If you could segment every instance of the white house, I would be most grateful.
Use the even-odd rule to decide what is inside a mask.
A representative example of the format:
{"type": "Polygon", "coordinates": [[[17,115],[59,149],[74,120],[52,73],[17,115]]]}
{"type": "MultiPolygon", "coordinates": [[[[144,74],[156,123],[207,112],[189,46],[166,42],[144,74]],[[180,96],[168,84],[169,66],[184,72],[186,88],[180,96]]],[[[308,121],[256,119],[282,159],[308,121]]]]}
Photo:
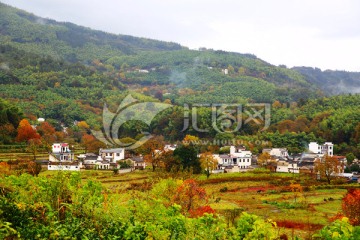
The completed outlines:
{"type": "Polygon", "coordinates": [[[278,161],[277,164],[276,172],[293,173],[299,173],[299,166],[298,168],[297,163],[292,163],[285,161],[278,161]]]}
{"type": "Polygon", "coordinates": [[[146,163],[143,158],[142,156],[132,156],[132,157],[128,159],[126,159],[130,161],[133,169],[138,169],[142,170],[146,168],[146,163]]]}
{"type": "Polygon", "coordinates": [[[225,168],[229,166],[236,166],[240,169],[246,169],[250,168],[252,155],[251,151],[246,151],[245,148],[236,148],[235,146],[231,146],[230,149],[230,154],[217,155],[213,155],[216,160],[217,158],[220,168],[225,168]]]}
{"type": "MultiPolygon", "coordinates": [[[[98,158],[95,164],[95,169],[107,170],[112,169],[115,167],[111,167],[112,162],[111,162],[107,160],[103,160],[100,155],[99,157],[98,155],[98,158]]],[[[115,164],[117,165],[117,163],[112,163],[115,164]]],[[[116,166],[115,168],[117,168],[116,166]]]]}
{"type": "Polygon", "coordinates": [[[314,142],[310,142],[309,145],[309,151],[320,155],[322,156],[326,154],[326,155],[331,156],[333,156],[333,148],[334,146],[332,142],[326,142],[322,145],[317,144],[319,143],[314,142]]]}
{"type": "Polygon", "coordinates": [[[52,162],[60,162],[64,161],[66,162],[70,162],[74,160],[74,156],[70,149],[69,150],[69,145],[66,143],[54,143],[52,146],[52,153],[49,154],[49,161],[52,162]]]}
{"type": "Polygon", "coordinates": [[[49,153],[49,157],[48,170],[63,170],[78,171],[82,167],[82,163],[74,162],[74,155],[70,149],[68,144],[66,143],[54,143],[52,146],[52,151],[53,152],[49,153]]]}
{"type": "Polygon", "coordinates": [[[81,154],[76,157],[82,162],[85,169],[95,169],[97,158],[98,160],[98,155],[97,155],[93,153],[88,153],[84,154],[81,154]]]}
{"type": "Polygon", "coordinates": [[[288,157],[289,156],[288,151],[286,148],[265,148],[264,150],[263,148],[263,153],[267,152],[268,153],[272,156],[279,158],[284,158],[284,159],[288,157]]]}
{"type": "Polygon", "coordinates": [[[114,148],[112,149],[100,149],[99,151],[99,155],[103,158],[101,159],[107,160],[112,163],[116,163],[117,161],[125,159],[125,149],[123,148],[114,148]]]}

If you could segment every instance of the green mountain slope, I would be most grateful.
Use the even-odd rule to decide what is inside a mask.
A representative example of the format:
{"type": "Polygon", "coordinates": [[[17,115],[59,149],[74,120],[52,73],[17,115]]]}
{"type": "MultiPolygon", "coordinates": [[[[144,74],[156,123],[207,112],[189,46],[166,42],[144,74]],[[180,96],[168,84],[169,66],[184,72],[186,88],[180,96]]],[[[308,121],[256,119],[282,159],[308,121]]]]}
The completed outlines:
{"type": "Polygon", "coordinates": [[[70,61],[88,61],[94,59],[104,60],[114,56],[133,54],[139,51],[150,50],[158,51],[165,50],[177,50],[183,48],[178,44],[146,39],[123,35],[115,35],[93,30],[70,23],[62,23],[52,20],[38,17],[34,15],[18,9],[0,3],[0,24],[1,42],[8,43],[28,51],[42,55],[46,55],[70,61]]]}
{"type": "Polygon", "coordinates": [[[190,50],[177,44],[122,35],[116,35],[94,30],[69,23],[61,23],[48,19],[41,18],[26,12],[0,3],[0,36],[1,44],[41,56],[49,56],[55,59],[72,62],[79,62],[93,67],[98,71],[110,76],[117,76],[119,81],[137,89],[142,86],[160,85],[164,86],[157,89],[151,88],[147,94],[152,94],[160,90],[166,93],[170,93],[174,102],[181,103],[190,94],[183,94],[182,88],[192,88],[190,100],[194,102],[236,102],[240,100],[263,101],[272,101],[276,99],[284,101],[290,101],[314,96],[314,91],[309,91],[310,85],[300,73],[287,69],[273,66],[251,55],[209,50],[198,51],[190,50]],[[224,69],[228,69],[229,74],[223,74],[224,69]],[[229,88],[233,90],[230,94],[226,93],[229,88]],[[268,97],[263,98],[266,93],[268,97]],[[225,82],[225,87],[221,86],[225,82]]]}
{"type": "Polygon", "coordinates": [[[315,98],[322,95],[321,88],[326,94],[331,92],[321,86],[321,78],[317,76],[310,77],[300,71],[271,65],[253,55],[211,50],[212,49],[191,50],[178,44],[129,36],[111,34],[83,27],[70,23],[60,23],[53,20],[41,18],[21,10],[0,3],[0,97],[16,102],[27,115],[31,114],[39,117],[52,118],[70,125],[73,120],[86,120],[93,126],[101,127],[101,113],[103,104],[107,102],[114,111],[123,97],[130,92],[141,100],[152,100],[164,101],[169,98],[176,105],[199,103],[236,103],[259,102],[272,103],[277,100],[284,102],[291,102],[303,99],[315,98]]]}

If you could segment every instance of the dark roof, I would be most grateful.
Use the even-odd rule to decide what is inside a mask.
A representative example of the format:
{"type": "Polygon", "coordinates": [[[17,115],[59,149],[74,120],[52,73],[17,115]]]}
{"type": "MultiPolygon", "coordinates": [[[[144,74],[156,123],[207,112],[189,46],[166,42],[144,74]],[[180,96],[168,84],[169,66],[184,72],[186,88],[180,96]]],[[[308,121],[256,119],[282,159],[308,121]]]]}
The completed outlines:
{"type": "Polygon", "coordinates": [[[302,161],[298,163],[298,167],[309,166],[311,166],[311,168],[314,164],[314,162],[312,161],[302,161]]]}
{"type": "Polygon", "coordinates": [[[122,148],[114,148],[112,149],[100,149],[100,153],[120,153],[124,151],[124,149],[122,148]]]}
{"type": "Polygon", "coordinates": [[[139,156],[134,156],[127,159],[137,162],[144,162],[143,158],[139,156]]]}
{"type": "Polygon", "coordinates": [[[97,160],[98,156],[94,154],[95,155],[86,155],[86,156],[84,160],[97,160]]]}
{"type": "Polygon", "coordinates": [[[48,164],[49,161],[47,160],[35,160],[36,163],[43,164],[48,164]]]}

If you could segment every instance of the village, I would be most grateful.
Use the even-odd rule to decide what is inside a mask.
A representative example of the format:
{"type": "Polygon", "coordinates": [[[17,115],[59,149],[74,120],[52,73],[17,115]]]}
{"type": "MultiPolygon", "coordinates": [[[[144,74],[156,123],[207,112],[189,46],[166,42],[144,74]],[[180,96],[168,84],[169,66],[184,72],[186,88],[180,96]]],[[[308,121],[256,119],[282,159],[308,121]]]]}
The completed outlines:
{"type": "MultiPolygon", "coordinates": [[[[226,173],[247,172],[262,167],[268,168],[271,172],[301,174],[316,174],[315,164],[324,161],[325,157],[329,156],[338,161],[337,170],[332,174],[338,177],[342,177],[352,181],[358,181],[358,172],[345,173],[347,161],[345,156],[334,155],[334,145],[330,141],[323,144],[319,144],[315,142],[310,142],[307,151],[300,154],[289,155],[287,148],[264,148],[261,155],[255,155],[243,146],[228,146],[229,152],[225,154],[212,154],[212,158],[217,161],[217,166],[210,170],[212,174],[226,173]],[[259,160],[265,156],[265,159],[259,160]]],[[[136,155],[127,152],[125,148],[117,148],[99,149],[99,153],[94,153],[90,152],[76,155],[71,151],[68,143],[54,143],[48,161],[42,161],[43,166],[47,166],[47,170],[65,170],[69,171],[92,170],[113,170],[117,173],[128,173],[137,170],[143,170],[148,167],[151,167],[151,163],[145,161],[142,155],[136,155]]],[[[154,152],[155,157],[169,151],[174,151],[178,145],[167,144],[161,149],[156,149],[154,152]]],[[[357,164],[359,160],[355,159],[353,163],[357,164]]]]}

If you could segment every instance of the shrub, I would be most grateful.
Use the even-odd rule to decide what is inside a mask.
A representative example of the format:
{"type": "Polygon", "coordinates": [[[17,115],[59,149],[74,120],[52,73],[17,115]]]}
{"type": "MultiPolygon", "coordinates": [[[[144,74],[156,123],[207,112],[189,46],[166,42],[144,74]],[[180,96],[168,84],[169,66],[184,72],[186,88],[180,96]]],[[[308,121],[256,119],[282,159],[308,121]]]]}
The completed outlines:
{"type": "Polygon", "coordinates": [[[353,227],[350,223],[348,218],[345,217],[340,220],[337,220],[330,225],[325,227],[319,231],[319,233],[313,235],[314,240],[315,239],[322,239],[326,240],[337,239],[347,239],[351,240],[360,239],[360,227],[353,227]]]}
{"type": "Polygon", "coordinates": [[[360,189],[349,189],[347,194],[346,195],[343,199],[342,206],[343,211],[345,215],[346,216],[350,219],[351,223],[355,225],[360,225],[360,189]]]}
{"type": "Polygon", "coordinates": [[[221,187],[220,192],[227,192],[228,190],[228,188],[226,186],[222,188],[221,187]]]}

